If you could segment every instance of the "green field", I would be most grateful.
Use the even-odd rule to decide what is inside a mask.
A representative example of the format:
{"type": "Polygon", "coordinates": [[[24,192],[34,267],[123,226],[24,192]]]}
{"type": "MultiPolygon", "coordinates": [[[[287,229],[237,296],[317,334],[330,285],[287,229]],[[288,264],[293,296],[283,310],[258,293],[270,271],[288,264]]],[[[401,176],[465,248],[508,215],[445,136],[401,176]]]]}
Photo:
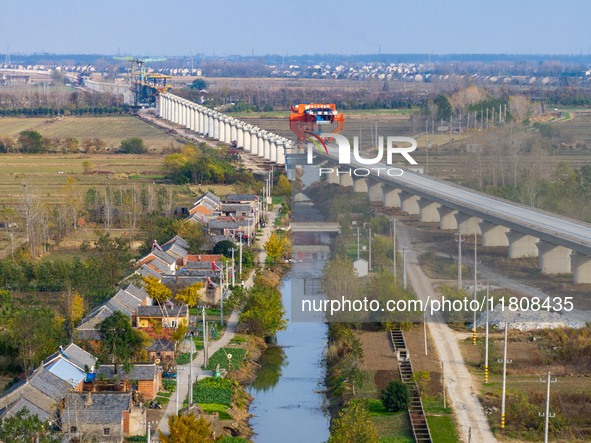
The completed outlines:
{"type": "Polygon", "coordinates": [[[40,118],[12,117],[0,118],[0,137],[9,137],[16,138],[22,130],[34,130],[46,137],[54,139],[75,138],[81,141],[88,138],[99,138],[105,142],[108,150],[115,150],[123,138],[140,137],[144,140],[150,151],[158,152],[167,147],[180,145],[178,141],[164,130],[155,127],[133,116],[127,115],[123,116],[83,117],[70,116],[59,118],[40,118]]]}

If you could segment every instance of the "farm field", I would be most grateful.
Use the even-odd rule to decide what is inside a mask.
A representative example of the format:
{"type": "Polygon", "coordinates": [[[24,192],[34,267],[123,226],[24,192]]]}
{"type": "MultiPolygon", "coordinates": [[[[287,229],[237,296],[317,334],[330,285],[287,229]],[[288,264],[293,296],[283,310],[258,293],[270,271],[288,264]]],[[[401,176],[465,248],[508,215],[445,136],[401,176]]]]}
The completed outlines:
{"type": "Polygon", "coordinates": [[[165,131],[155,127],[133,116],[125,115],[121,116],[84,116],[80,117],[70,116],[59,118],[42,118],[8,117],[0,118],[0,137],[9,137],[16,138],[21,131],[28,130],[34,130],[49,138],[75,138],[81,141],[88,138],[99,138],[105,142],[108,150],[113,150],[118,147],[122,139],[133,137],[142,138],[151,152],[159,152],[163,149],[180,145],[176,138],[165,131]]]}

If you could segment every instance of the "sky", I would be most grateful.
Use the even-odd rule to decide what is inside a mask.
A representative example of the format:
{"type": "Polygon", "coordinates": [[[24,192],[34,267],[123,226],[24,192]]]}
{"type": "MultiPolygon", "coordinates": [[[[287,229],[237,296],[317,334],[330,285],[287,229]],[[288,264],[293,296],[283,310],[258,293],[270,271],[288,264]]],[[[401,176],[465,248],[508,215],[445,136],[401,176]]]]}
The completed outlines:
{"type": "Polygon", "coordinates": [[[443,54],[460,53],[564,54],[588,54],[591,50],[591,0],[375,0],[358,1],[348,0],[327,1],[291,0],[98,0],[94,1],[54,0],[0,0],[0,53],[4,53],[9,44],[11,54],[50,53],[69,53],[120,54],[142,56],[203,54],[207,56],[262,55],[413,53],[443,54]]]}

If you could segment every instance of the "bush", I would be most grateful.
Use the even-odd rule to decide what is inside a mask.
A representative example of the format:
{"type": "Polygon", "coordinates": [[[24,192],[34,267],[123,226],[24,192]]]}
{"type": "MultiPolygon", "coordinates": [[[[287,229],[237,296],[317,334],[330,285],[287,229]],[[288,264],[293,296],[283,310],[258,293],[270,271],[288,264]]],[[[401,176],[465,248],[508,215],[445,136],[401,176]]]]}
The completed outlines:
{"type": "Polygon", "coordinates": [[[396,380],[397,381],[391,381],[381,393],[381,399],[386,410],[390,412],[399,412],[408,409],[408,405],[410,398],[410,391],[407,385],[400,381],[396,380]]]}
{"type": "Polygon", "coordinates": [[[144,144],[143,138],[135,137],[122,140],[119,149],[119,153],[138,154],[142,154],[147,152],[147,148],[144,144]]]}

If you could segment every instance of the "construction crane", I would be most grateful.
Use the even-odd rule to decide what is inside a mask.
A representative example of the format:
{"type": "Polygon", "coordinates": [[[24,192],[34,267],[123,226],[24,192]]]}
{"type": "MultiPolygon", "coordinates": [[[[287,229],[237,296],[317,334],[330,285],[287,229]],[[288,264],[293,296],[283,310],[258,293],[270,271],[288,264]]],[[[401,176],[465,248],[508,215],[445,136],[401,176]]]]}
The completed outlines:
{"type": "Polygon", "coordinates": [[[290,122],[290,130],[295,133],[299,142],[303,142],[309,138],[306,133],[318,134],[321,132],[328,132],[337,133],[342,131],[344,126],[344,115],[336,110],[336,104],[328,104],[311,103],[307,104],[299,104],[291,107],[290,122]],[[323,126],[327,126],[336,123],[336,126],[331,129],[323,128],[323,126]]]}
{"type": "Polygon", "coordinates": [[[146,72],[145,64],[155,62],[166,61],[166,58],[140,58],[127,56],[125,57],[114,57],[115,60],[126,61],[131,63],[130,77],[131,83],[130,87],[134,97],[134,106],[143,105],[146,98],[149,104],[155,103],[155,96],[160,92],[165,92],[171,87],[166,85],[166,78],[170,78],[170,76],[159,76],[159,74],[151,74],[146,72]]]}
{"type": "Polygon", "coordinates": [[[89,72],[87,72],[91,66],[89,63],[79,74],[78,74],[74,82],[74,86],[81,87],[79,86],[84,86],[84,80],[85,78],[90,76],[92,74],[89,72]]]}

